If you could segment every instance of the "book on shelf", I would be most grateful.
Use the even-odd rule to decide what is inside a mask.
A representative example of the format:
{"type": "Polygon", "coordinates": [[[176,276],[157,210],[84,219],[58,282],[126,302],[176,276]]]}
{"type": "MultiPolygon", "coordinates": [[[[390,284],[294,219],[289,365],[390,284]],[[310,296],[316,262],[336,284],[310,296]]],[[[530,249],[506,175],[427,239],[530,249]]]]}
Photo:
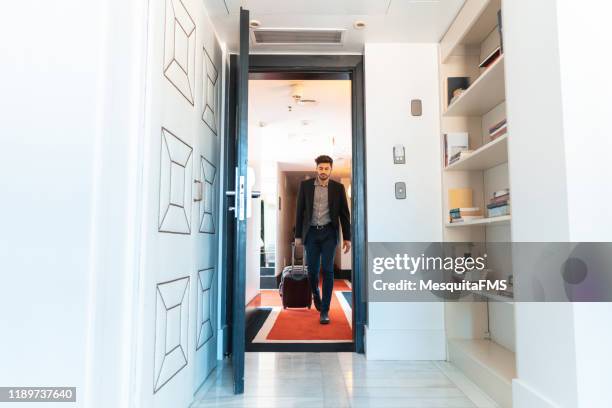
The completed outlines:
{"type": "Polygon", "coordinates": [[[452,133],[448,133],[444,135],[444,165],[445,167],[449,165],[449,161],[452,156],[463,151],[469,150],[469,134],[466,132],[456,132],[452,133]]]}
{"type": "Polygon", "coordinates": [[[490,134],[495,132],[496,131],[507,125],[507,119],[503,119],[503,120],[495,124],[491,127],[489,128],[489,132],[490,134]]]}
{"type": "Polygon", "coordinates": [[[507,128],[508,127],[505,127],[501,129],[490,135],[490,141],[492,141],[508,133],[507,128]]]}
{"type": "Polygon", "coordinates": [[[489,218],[507,215],[511,214],[510,213],[510,193],[508,188],[496,191],[494,191],[492,199],[491,197],[487,206],[487,213],[489,218]]]}
{"type": "Polygon", "coordinates": [[[509,192],[509,188],[505,188],[494,192],[493,194],[493,198],[495,198],[500,197],[505,195],[509,195],[510,191],[509,192]]]}
{"type": "Polygon", "coordinates": [[[473,190],[470,188],[456,188],[448,190],[448,208],[452,209],[459,208],[469,208],[473,207],[473,190]]]}
{"type": "Polygon", "coordinates": [[[465,214],[477,212],[481,211],[479,207],[459,207],[457,208],[452,208],[451,207],[450,212],[453,212],[465,214]]]}
{"type": "Polygon", "coordinates": [[[499,202],[494,202],[487,205],[487,209],[491,209],[509,205],[509,201],[507,200],[499,202]]]}
{"type": "Polygon", "coordinates": [[[501,49],[501,47],[497,47],[488,55],[487,55],[479,65],[479,68],[487,68],[494,64],[493,63],[499,59],[502,54],[501,49]]]}
{"type": "Polygon", "coordinates": [[[510,198],[509,194],[507,194],[500,196],[491,198],[489,201],[490,204],[505,202],[509,202],[509,198],[510,198]]]}
{"type": "Polygon", "coordinates": [[[491,218],[508,215],[510,215],[510,206],[511,205],[507,204],[505,205],[488,209],[488,217],[491,218]]]}
{"type": "Polygon", "coordinates": [[[503,53],[504,51],[503,31],[502,16],[502,12],[500,9],[497,13],[497,19],[498,23],[497,27],[500,39],[500,52],[503,53]]]}
{"type": "Polygon", "coordinates": [[[451,156],[448,163],[450,165],[458,161],[467,158],[470,154],[474,153],[472,152],[474,151],[469,149],[467,150],[460,151],[451,156]]]}
{"type": "Polygon", "coordinates": [[[492,141],[505,134],[507,134],[507,120],[505,119],[498,123],[497,123],[490,128],[489,129],[489,137],[490,141],[492,141]]]}
{"type": "Polygon", "coordinates": [[[460,218],[454,218],[450,220],[450,222],[451,224],[467,222],[468,222],[477,220],[485,218],[481,215],[479,216],[464,216],[460,218]]]}
{"type": "Polygon", "coordinates": [[[451,208],[449,211],[449,221],[452,223],[468,221],[479,219],[483,218],[482,212],[479,207],[461,207],[457,208],[451,208]]]}

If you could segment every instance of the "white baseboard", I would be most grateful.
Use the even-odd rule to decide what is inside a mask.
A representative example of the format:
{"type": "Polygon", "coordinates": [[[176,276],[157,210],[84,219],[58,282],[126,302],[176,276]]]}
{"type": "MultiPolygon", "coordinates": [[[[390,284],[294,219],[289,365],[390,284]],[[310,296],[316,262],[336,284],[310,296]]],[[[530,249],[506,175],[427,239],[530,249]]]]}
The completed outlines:
{"type": "Polygon", "coordinates": [[[446,342],[444,330],[377,329],[369,329],[366,325],[365,330],[366,359],[371,360],[446,360],[446,342]]]}
{"type": "Polygon", "coordinates": [[[512,388],[513,390],[513,408],[560,408],[559,406],[553,403],[535,390],[519,379],[514,379],[512,388]]]}
{"type": "MultiPolygon", "coordinates": [[[[199,387],[194,394],[194,398],[192,404],[190,404],[190,408],[196,400],[197,401],[202,398],[215,383],[217,375],[217,367],[215,367],[209,374],[199,387]]],[[[221,362],[218,363],[221,364],[221,362]]]]}

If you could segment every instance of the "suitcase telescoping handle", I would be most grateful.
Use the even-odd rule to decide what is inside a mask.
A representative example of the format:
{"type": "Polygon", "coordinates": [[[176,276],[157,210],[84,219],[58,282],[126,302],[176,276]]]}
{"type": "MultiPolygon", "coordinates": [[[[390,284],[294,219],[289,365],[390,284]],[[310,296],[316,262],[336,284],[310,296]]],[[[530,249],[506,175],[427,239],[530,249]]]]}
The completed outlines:
{"type": "MultiPolygon", "coordinates": [[[[292,267],[291,269],[291,273],[292,275],[295,269],[294,267],[295,265],[295,253],[296,247],[295,243],[292,243],[292,253],[291,262],[292,267]]],[[[303,252],[302,261],[302,265],[304,271],[305,269],[305,262],[306,252],[304,248],[303,252]]]]}

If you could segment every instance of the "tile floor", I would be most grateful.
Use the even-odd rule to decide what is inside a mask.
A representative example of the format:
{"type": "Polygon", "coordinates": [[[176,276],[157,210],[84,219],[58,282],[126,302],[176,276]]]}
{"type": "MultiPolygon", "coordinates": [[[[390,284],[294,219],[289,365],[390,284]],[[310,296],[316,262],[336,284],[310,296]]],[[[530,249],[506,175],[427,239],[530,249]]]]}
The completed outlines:
{"type": "Polygon", "coordinates": [[[245,394],[236,396],[232,394],[232,375],[230,366],[221,364],[198,394],[192,408],[219,407],[312,408],[331,407],[336,408],[349,407],[448,408],[497,408],[494,403],[461,373],[447,362],[381,361],[368,361],[361,355],[350,353],[245,353],[245,394]]]}

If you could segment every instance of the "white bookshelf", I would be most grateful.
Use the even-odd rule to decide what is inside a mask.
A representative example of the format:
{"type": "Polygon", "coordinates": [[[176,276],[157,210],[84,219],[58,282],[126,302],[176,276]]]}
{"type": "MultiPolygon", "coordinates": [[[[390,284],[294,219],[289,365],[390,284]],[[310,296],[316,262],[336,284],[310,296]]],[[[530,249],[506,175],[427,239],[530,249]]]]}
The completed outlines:
{"type": "MultiPolygon", "coordinates": [[[[440,43],[441,122],[442,140],[444,144],[443,133],[467,132],[472,153],[450,165],[444,167],[445,157],[440,160],[442,172],[444,241],[449,242],[468,243],[473,257],[488,253],[489,278],[505,280],[512,271],[510,249],[500,250],[491,243],[511,241],[512,215],[478,219],[456,223],[449,223],[449,190],[471,188],[473,206],[481,208],[486,216],[486,207],[495,192],[509,187],[508,139],[512,137],[512,124],[508,122],[508,133],[489,142],[489,129],[506,118],[505,105],[505,58],[503,54],[486,69],[479,68],[480,62],[500,45],[497,13],[501,8],[501,0],[468,0],[440,43]],[[449,105],[447,83],[449,77],[469,77],[469,87],[449,105]]],[[[503,408],[512,406],[512,379],[516,377],[514,314],[514,299],[492,292],[475,290],[470,298],[475,302],[447,302],[445,306],[448,359],[503,408]]]]}
{"type": "Polygon", "coordinates": [[[455,54],[461,53],[466,54],[475,48],[479,47],[490,33],[497,27],[497,12],[501,7],[501,0],[470,0],[465,3],[455,21],[451,26],[441,42],[441,57],[442,63],[447,63],[449,58],[455,54]]]}
{"type": "Polygon", "coordinates": [[[500,225],[509,225],[511,219],[511,215],[502,216],[489,218],[478,219],[456,223],[446,223],[446,228],[461,228],[478,226],[495,225],[495,224],[500,225]]]}
{"type": "Polygon", "coordinates": [[[490,142],[485,144],[471,153],[470,155],[446,167],[443,171],[464,171],[485,170],[499,165],[508,161],[508,150],[507,143],[508,135],[506,134],[490,142]]]}
{"type": "Polygon", "coordinates": [[[448,108],[442,115],[449,117],[454,116],[481,116],[490,111],[505,100],[505,81],[504,56],[502,55],[475,80],[448,108]]]}

